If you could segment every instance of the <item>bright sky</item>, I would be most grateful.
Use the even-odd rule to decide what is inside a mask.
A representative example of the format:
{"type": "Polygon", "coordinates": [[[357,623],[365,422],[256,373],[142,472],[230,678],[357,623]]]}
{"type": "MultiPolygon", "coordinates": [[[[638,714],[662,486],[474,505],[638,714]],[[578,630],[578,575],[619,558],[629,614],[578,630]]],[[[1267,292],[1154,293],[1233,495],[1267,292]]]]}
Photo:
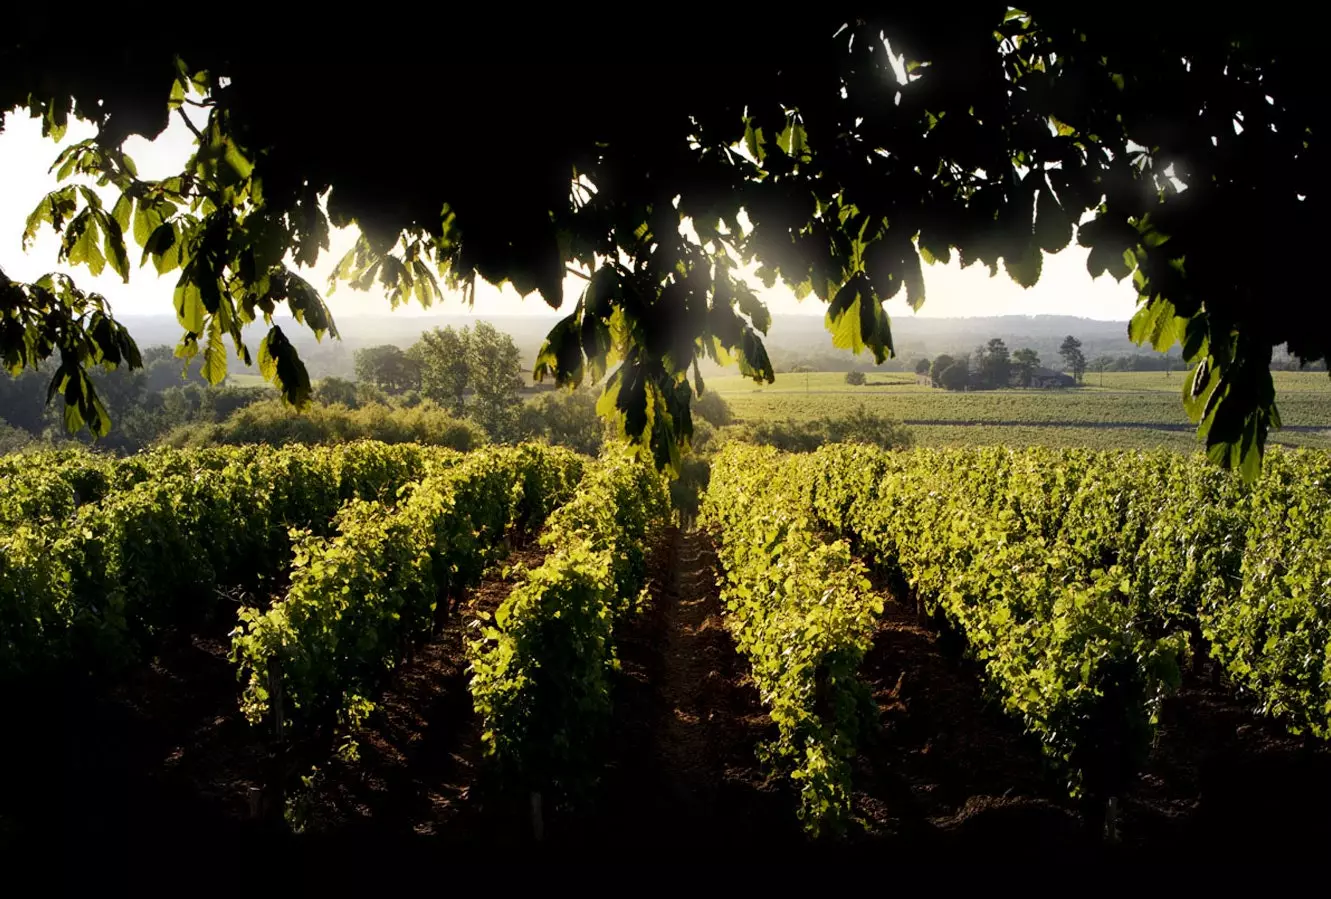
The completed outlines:
{"type": "MultiPolygon", "coordinates": [[[[57,265],[58,240],[47,226],[25,254],[21,240],[25,218],[45,194],[59,185],[48,169],[62,146],[41,137],[39,122],[22,114],[9,114],[0,133],[0,266],[12,280],[31,280],[51,271],[69,271],[81,286],[107,296],[117,314],[171,314],[175,273],[159,279],[151,266],[132,271],[129,285],[108,271],[96,279],[85,269],[57,265]]],[[[1064,314],[1104,320],[1128,320],[1135,309],[1136,296],[1129,279],[1119,284],[1107,276],[1092,280],[1085,269],[1088,251],[1074,245],[1056,255],[1046,255],[1039,284],[1026,291],[1001,272],[993,279],[981,264],[962,271],[955,258],[949,266],[924,266],[927,300],[919,313],[912,313],[902,298],[889,301],[886,308],[892,316],[949,317],[1019,314],[1064,314]]],[[[171,126],[153,143],[132,137],[124,149],[135,161],[143,178],[160,178],[177,173],[192,150],[193,135],[174,117],[171,126]]],[[[510,286],[501,291],[483,283],[477,288],[476,311],[493,315],[550,315],[550,308],[535,294],[523,301],[510,286]]],[[[388,313],[391,307],[381,291],[358,292],[343,283],[328,300],[335,317],[388,313]]],[[[330,252],[322,255],[316,268],[301,272],[317,289],[326,290],[327,276],[354,242],[354,231],[349,229],[333,232],[330,252]]],[[[800,303],[782,286],[768,290],[755,280],[755,287],[773,313],[822,315],[826,306],[813,298],[800,303]]],[[[429,311],[433,313],[467,313],[467,307],[459,297],[451,297],[429,311]]],[[[93,128],[72,120],[65,144],[92,137],[93,128]]],[[[585,283],[571,275],[565,285],[566,307],[571,307],[585,283]]],[[[398,309],[396,315],[425,314],[417,304],[398,309]]],[[[137,263],[138,254],[131,249],[131,263],[137,263]]]]}

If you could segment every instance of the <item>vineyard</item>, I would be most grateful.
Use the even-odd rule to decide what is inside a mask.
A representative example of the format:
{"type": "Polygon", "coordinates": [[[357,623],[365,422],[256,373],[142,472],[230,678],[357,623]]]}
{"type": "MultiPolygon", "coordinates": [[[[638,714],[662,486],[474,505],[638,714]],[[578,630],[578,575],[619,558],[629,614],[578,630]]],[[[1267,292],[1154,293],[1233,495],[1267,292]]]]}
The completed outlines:
{"type": "Polygon", "coordinates": [[[866,712],[854,670],[865,653],[882,602],[861,575],[855,553],[894,577],[926,616],[961,637],[1001,707],[1037,739],[1070,795],[1110,815],[1150,754],[1163,700],[1181,685],[1184,667],[1208,656],[1235,686],[1294,733],[1331,736],[1331,610],[1326,593],[1331,555],[1331,460],[1319,454],[1277,454],[1254,490],[1222,471],[1180,455],[995,449],[898,453],[842,444],[807,456],[783,456],[766,448],[731,447],[714,468],[704,518],[717,526],[739,646],[753,661],[754,677],[782,732],[778,754],[798,757],[790,775],[802,782],[803,811],[811,831],[849,819],[849,773],[866,712]]]}
{"type": "Polygon", "coordinates": [[[458,843],[737,840],[767,846],[886,840],[935,841],[1018,809],[1042,822],[1003,828],[1014,843],[1036,831],[1083,848],[1148,845],[1162,834],[1215,833],[1254,807],[1212,798],[1248,782],[1278,814],[1296,817],[1327,794],[1331,720],[1331,459],[1322,453],[1275,451],[1254,486],[1196,459],[1171,453],[993,448],[894,452],[843,444],[796,456],[733,442],[715,458],[697,530],[672,526],[665,479],[618,448],[596,460],[536,443],[459,453],[425,446],[358,443],[345,446],[160,450],[119,460],[74,450],[0,457],[0,678],[20,740],[7,740],[0,763],[30,775],[0,797],[0,845],[60,829],[72,840],[208,835],[287,839],[437,835],[458,843]],[[1279,768],[1300,774],[1298,796],[1261,778],[1279,768]]]}

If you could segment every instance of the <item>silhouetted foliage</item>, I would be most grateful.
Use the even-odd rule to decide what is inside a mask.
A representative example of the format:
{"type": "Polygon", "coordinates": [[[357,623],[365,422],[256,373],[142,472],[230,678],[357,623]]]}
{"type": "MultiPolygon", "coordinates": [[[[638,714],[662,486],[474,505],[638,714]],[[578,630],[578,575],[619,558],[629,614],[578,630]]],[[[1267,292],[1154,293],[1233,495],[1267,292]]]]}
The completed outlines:
{"type": "MultiPolygon", "coordinates": [[[[577,306],[552,332],[536,372],[568,385],[609,373],[606,407],[621,429],[671,464],[691,430],[689,370],[700,356],[737,361],[744,375],[770,381],[773,371],[761,340],[770,317],[732,264],[757,260],[761,277],[824,300],[834,343],[884,359],[894,352],[884,301],[899,296],[916,309],[925,300],[921,261],[980,262],[1028,287],[1040,277],[1043,256],[1076,241],[1089,249],[1089,273],[1132,278],[1142,300],[1130,336],[1163,349],[1177,342],[1195,366],[1185,401],[1217,460],[1255,474],[1269,427],[1279,424],[1269,366],[1274,345],[1307,362],[1327,357],[1331,342],[1325,305],[1303,306],[1302,272],[1277,260],[1316,258],[1324,166],[1320,34],[1277,15],[1203,16],[1182,5],[1131,16],[1120,4],[1040,3],[1016,11],[1001,3],[958,6],[821,4],[783,15],[753,16],[749,10],[660,17],[636,29],[610,17],[521,16],[497,7],[467,9],[468,32],[499,36],[514,69],[503,77],[449,77],[446,90],[447,140],[398,140],[386,132],[427,116],[425,92],[442,74],[434,55],[404,53],[399,19],[357,19],[357,62],[290,51],[279,37],[252,53],[204,7],[179,9],[147,28],[138,16],[108,16],[84,30],[40,7],[8,15],[0,83],[0,111],[24,107],[57,139],[73,114],[93,120],[99,136],[64,150],[54,167],[71,182],[44,198],[27,223],[26,240],[47,224],[60,234],[62,261],[128,278],[132,254],[179,278],[174,301],[185,355],[198,354],[210,383],[225,377],[229,340],[296,404],[311,398],[309,375],[272,314],[281,304],[315,333],[337,335],[320,293],[285,263],[313,264],[328,247],[329,226],[357,225],[363,234],[335,275],[357,287],[380,284],[393,304],[436,301],[444,281],[469,293],[478,277],[560,305],[567,265],[590,278],[577,306]],[[186,106],[203,109],[197,152],[175,178],[144,180],[121,150],[127,135],[157,136],[186,106]],[[270,326],[254,354],[243,340],[242,325],[263,318],[270,326]],[[85,184],[91,178],[112,192],[106,206],[85,184]]],[[[87,368],[141,363],[134,345],[101,299],[54,275],[25,285],[0,277],[0,353],[12,371],[58,356],[50,388],[65,399],[69,427],[110,428],[87,368]]],[[[448,71],[466,73],[495,53],[493,40],[449,48],[448,71]]],[[[302,23],[301,40],[323,47],[326,27],[302,23]]]]}

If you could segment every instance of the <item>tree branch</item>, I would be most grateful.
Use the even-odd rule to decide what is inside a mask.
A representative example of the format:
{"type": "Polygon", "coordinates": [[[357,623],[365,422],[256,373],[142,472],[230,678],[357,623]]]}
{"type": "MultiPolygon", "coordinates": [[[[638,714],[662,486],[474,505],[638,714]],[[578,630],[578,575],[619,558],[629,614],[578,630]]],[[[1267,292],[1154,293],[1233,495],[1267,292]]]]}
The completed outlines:
{"type": "Polygon", "coordinates": [[[196,136],[201,146],[204,141],[202,134],[199,130],[184,112],[183,107],[177,106],[176,110],[180,115],[181,118],[189,129],[196,136]]]}

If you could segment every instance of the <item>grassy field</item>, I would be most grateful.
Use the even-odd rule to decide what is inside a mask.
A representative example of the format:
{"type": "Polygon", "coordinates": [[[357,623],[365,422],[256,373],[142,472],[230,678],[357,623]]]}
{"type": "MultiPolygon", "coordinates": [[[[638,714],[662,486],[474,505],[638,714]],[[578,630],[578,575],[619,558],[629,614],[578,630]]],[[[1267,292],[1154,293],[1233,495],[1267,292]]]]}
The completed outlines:
{"type": "MultiPolygon", "coordinates": [[[[1198,447],[1191,426],[1180,402],[1184,373],[1144,372],[1103,374],[1087,374],[1087,387],[1062,390],[1018,389],[953,393],[917,384],[913,373],[873,373],[862,387],[846,385],[843,373],[780,374],[773,385],[758,385],[737,375],[709,379],[707,386],[725,398],[741,422],[792,418],[798,420],[843,413],[861,404],[907,422],[921,445],[992,444],[1140,448],[1167,447],[1186,451],[1198,447]]],[[[1272,434],[1272,443],[1331,448],[1331,380],[1325,373],[1277,372],[1275,378],[1279,410],[1287,429],[1272,434]]]]}
{"type": "Polygon", "coordinates": [[[229,373],[225,382],[227,386],[247,388],[260,387],[272,387],[259,373],[241,373],[229,373]]]}

